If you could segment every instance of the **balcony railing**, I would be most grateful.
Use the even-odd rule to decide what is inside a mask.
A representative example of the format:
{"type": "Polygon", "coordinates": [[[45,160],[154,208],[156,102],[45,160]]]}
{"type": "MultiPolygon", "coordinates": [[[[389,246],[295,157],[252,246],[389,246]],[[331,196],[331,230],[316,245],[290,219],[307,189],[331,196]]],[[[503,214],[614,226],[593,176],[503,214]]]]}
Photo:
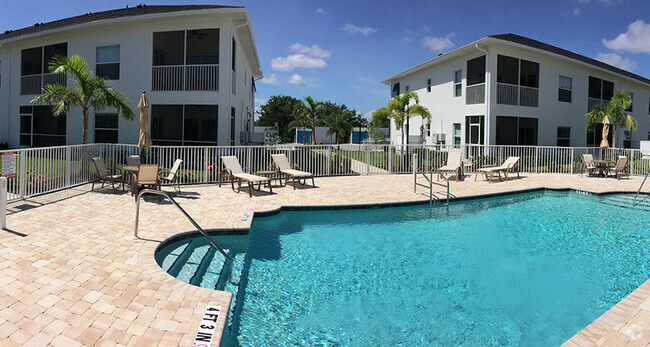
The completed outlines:
{"type": "Polygon", "coordinates": [[[66,75],[62,74],[57,74],[48,73],[44,74],[39,74],[33,75],[21,76],[21,95],[31,95],[40,94],[44,86],[50,84],[57,84],[61,85],[66,86],[67,79],[66,75]]]}
{"type": "Polygon", "coordinates": [[[539,90],[538,88],[534,88],[509,84],[497,83],[497,104],[516,105],[534,107],[538,107],[539,90]]]}
{"type": "Polygon", "coordinates": [[[589,97],[588,99],[587,112],[590,112],[594,106],[595,106],[604,102],[604,101],[600,99],[594,98],[589,97]]]}
{"type": "Polygon", "coordinates": [[[152,90],[157,91],[218,91],[219,65],[170,65],[168,66],[152,66],[152,90]]]}
{"type": "Polygon", "coordinates": [[[485,102],[485,84],[483,83],[481,84],[472,85],[466,87],[466,104],[481,104],[485,102]]]}

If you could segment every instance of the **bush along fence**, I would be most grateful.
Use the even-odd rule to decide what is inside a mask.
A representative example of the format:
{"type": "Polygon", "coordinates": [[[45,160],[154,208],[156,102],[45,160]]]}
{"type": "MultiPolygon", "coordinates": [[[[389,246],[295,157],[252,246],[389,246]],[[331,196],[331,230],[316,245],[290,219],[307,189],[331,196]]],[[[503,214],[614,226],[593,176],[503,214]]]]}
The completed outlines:
{"type": "MultiPolygon", "coordinates": [[[[403,173],[412,173],[413,154],[417,152],[418,166],[425,171],[444,165],[449,152],[462,152],[464,172],[471,173],[486,165],[500,164],[509,156],[520,156],[519,169],[521,173],[547,173],[578,174],[581,169],[581,154],[592,153],[596,159],[616,160],[618,156],[625,155],[629,158],[629,170],[631,174],[644,175],[650,168],[650,155],[643,155],[640,150],[534,146],[434,145],[427,146],[419,145],[290,145],[271,146],[191,146],[177,147],[155,146],[144,151],[143,162],[159,164],[163,170],[168,170],[176,159],[182,159],[183,163],[179,172],[180,184],[215,183],[226,178],[219,157],[229,155],[237,156],[245,172],[255,173],[274,169],[271,154],[284,153],[296,168],[312,172],[317,176],[356,175],[403,173]]],[[[140,155],[141,151],[136,145],[108,144],[90,144],[0,151],[0,153],[16,152],[16,176],[8,179],[8,200],[16,200],[88,183],[96,178],[96,171],[92,163],[91,157],[102,157],[113,172],[120,173],[128,155],[140,155]]]]}

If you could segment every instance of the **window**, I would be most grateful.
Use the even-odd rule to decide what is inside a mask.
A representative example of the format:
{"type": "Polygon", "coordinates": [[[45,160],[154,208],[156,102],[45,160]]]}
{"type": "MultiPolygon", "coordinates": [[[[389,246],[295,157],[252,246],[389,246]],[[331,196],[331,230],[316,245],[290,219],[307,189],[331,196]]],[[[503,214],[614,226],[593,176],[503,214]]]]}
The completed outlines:
{"type": "Polygon", "coordinates": [[[559,101],[566,102],[571,102],[572,100],[572,78],[567,77],[563,76],[559,76],[558,102],[559,101]]]}
{"type": "Polygon", "coordinates": [[[466,135],[465,139],[467,144],[484,144],[484,133],[483,129],[484,125],[484,118],[486,117],[482,116],[466,116],[466,135]]]}
{"type": "Polygon", "coordinates": [[[518,85],[519,81],[519,77],[518,73],[519,69],[519,59],[511,57],[499,55],[497,57],[497,82],[507,84],[518,85]]]}
{"type": "Polygon", "coordinates": [[[539,63],[532,62],[525,60],[520,60],[520,81],[519,85],[532,88],[539,88],[539,63]]]}
{"type": "Polygon", "coordinates": [[[35,47],[37,48],[24,49],[21,53],[21,76],[25,76],[29,75],[40,74],[43,72],[43,64],[42,47],[35,47]]]}
{"type": "Polygon", "coordinates": [[[103,113],[96,113],[95,116],[95,143],[118,143],[118,115],[113,113],[101,114],[103,113]]]}
{"type": "Polygon", "coordinates": [[[507,56],[497,55],[497,104],[516,105],[522,106],[537,107],[539,94],[538,90],[539,84],[539,63],[529,61],[507,56]]]}
{"type": "Polygon", "coordinates": [[[202,29],[198,30],[155,32],[153,34],[153,66],[178,65],[214,65],[219,63],[219,29],[202,29]]]}
{"type": "Polygon", "coordinates": [[[236,42],[234,38],[232,40],[232,71],[236,71],[236,42]]]}
{"type": "Polygon", "coordinates": [[[459,123],[454,123],[453,126],[454,145],[460,145],[461,143],[461,124],[459,123]]]}
{"type": "Polygon", "coordinates": [[[43,147],[65,145],[66,141],[66,114],[55,117],[53,114],[50,106],[20,106],[20,146],[43,147]]]}
{"type": "Polygon", "coordinates": [[[392,87],[391,94],[391,98],[393,98],[398,95],[400,94],[400,83],[395,83],[392,87]]]}
{"type": "Polygon", "coordinates": [[[534,118],[516,117],[504,116],[497,116],[496,135],[496,145],[537,145],[538,127],[538,120],[534,118]]]}
{"type": "Polygon", "coordinates": [[[630,107],[625,110],[625,111],[629,112],[633,112],[633,105],[634,97],[634,93],[630,92],[629,91],[630,100],[632,103],[631,102],[630,107]]]}
{"type": "Polygon", "coordinates": [[[427,92],[431,92],[431,79],[429,79],[431,78],[427,79],[427,92]]]}
{"type": "Polygon", "coordinates": [[[557,141],[556,145],[558,146],[565,147],[569,147],[570,145],[570,132],[571,128],[569,127],[563,127],[559,126],[558,128],[557,126],[557,141]]]}
{"type": "Polygon", "coordinates": [[[119,80],[120,72],[120,46],[118,45],[113,46],[97,47],[96,52],[96,75],[99,77],[103,77],[110,80],[119,80]]]}
{"type": "Polygon", "coordinates": [[[481,56],[468,61],[467,64],[467,71],[466,82],[467,86],[478,84],[485,83],[485,76],[486,70],[485,66],[486,58],[485,56],[481,56]]]}
{"type": "Polygon", "coordinates": [[[590,111],[595,105],[610,101],[613,95],[614,89],[614,83],[612,82],[593,77],[590,76],[588,80],[588,111],[590,111]]]}
{"type": "Polygon", "coordinates": [[[56,75],[50,74],[48,66],[54,56],[67,56],[67,42],[41,47],[29,48],[21,51],[21,82],[20,87],[21,95],[40,94],[43,85],[52,84],[66,85],[66,79],[65,75],[56,75]]]}
{"type": "Polygon", "coordinates": [[[458,97],[462,96],[462,70],[459,70],[454,72],[454,97],[458,97]]]}
{"type": "Polygon", "coordinates": [[[217,105],[152,105],[152,121],[151,126],[152,142],[157,145],[217,145],[218,118],[218,109],[217,105]]]}

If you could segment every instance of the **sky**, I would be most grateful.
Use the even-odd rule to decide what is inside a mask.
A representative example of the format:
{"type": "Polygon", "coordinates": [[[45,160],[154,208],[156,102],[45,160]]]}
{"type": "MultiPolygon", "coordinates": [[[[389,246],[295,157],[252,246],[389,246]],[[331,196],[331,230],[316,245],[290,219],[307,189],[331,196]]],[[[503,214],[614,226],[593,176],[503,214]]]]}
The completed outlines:
{"type": "MultiPolygon", "coordinates": [[[[265,103],[271,96],[281,94],[301,98],[307,96],[343,104],[364,114],[386,105],[391,91],[381,81],[419,63],[488,35],[513,33],[528,37],[597,59],[650,78],[650,0],[546,0],[542,1],[520,0],[355,0],[271,0],[223,1],[199,0],[182,1],[152,0],[145,4],[214,4],[243,6],[248,9],[264,76],[257,84],[256,106],[265,103]]],[[[5,5],[0,13],[0,30],[14,29],[81,14],[135,5],[139,2],[119,0],[54,1],[48,0],[1,0],[5,5]]]]}

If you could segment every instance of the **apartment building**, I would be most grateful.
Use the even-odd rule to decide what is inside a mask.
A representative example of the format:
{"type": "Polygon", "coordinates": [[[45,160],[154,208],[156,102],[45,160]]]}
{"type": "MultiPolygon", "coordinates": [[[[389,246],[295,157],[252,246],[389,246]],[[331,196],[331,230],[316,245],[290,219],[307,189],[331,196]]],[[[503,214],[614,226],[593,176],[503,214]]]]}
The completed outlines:
{"type": "MultiPolygon", "coordinates": [[[[617,89],[629,91],[634,105],[627,111],[638,121],[638,131],[632,133],[619,126],[616,146],[638,148],[640,141],[650,139],[650,80],[646,78],[593,59],[535,40],[513,34],[504,34],[485,37],[410,68],[383,81],[391,87],[391,97],[410,90],[417,92],[421,103],[432,112],[431,124],[425,124],[420,117],[410,118],[409,143],[446,144],[527,145],[584,147],[600,145],[602,125],[592,132],[585,131],[585,114],[595,105],[609,100],[617,89]]],[[[401,131],[392,122],[391,143],[401,143],[401,131]]]]}
{"type": "MultiPolygon", "coordinates": [[[[48,63],[54,55],[71,56],[77,54],[84,58],[93,72],[106,78],[130,100],[134,113],[141,94],[145,90],[151,103],[151,134],[154,145],[236,145],[247,143],[252,128],[255,94],[255,80],[263,77],[247,9],[240,7],[208,5],[157,6],[139,5],[115,10],[91,13],[0,33],[0,141],[7,141],[12,148],[79,144],[81,140],[81,110],[75,109],[60,117],[53,117],[50,107],[34,105],[30,102],[48,84],[70,84],[64,76],[49,73],[48,63]]],[[[89,119],[88,142],[137,143],[139,127],[138,120],[128,121],[110,110],[95,110],[89,119]]]]}

